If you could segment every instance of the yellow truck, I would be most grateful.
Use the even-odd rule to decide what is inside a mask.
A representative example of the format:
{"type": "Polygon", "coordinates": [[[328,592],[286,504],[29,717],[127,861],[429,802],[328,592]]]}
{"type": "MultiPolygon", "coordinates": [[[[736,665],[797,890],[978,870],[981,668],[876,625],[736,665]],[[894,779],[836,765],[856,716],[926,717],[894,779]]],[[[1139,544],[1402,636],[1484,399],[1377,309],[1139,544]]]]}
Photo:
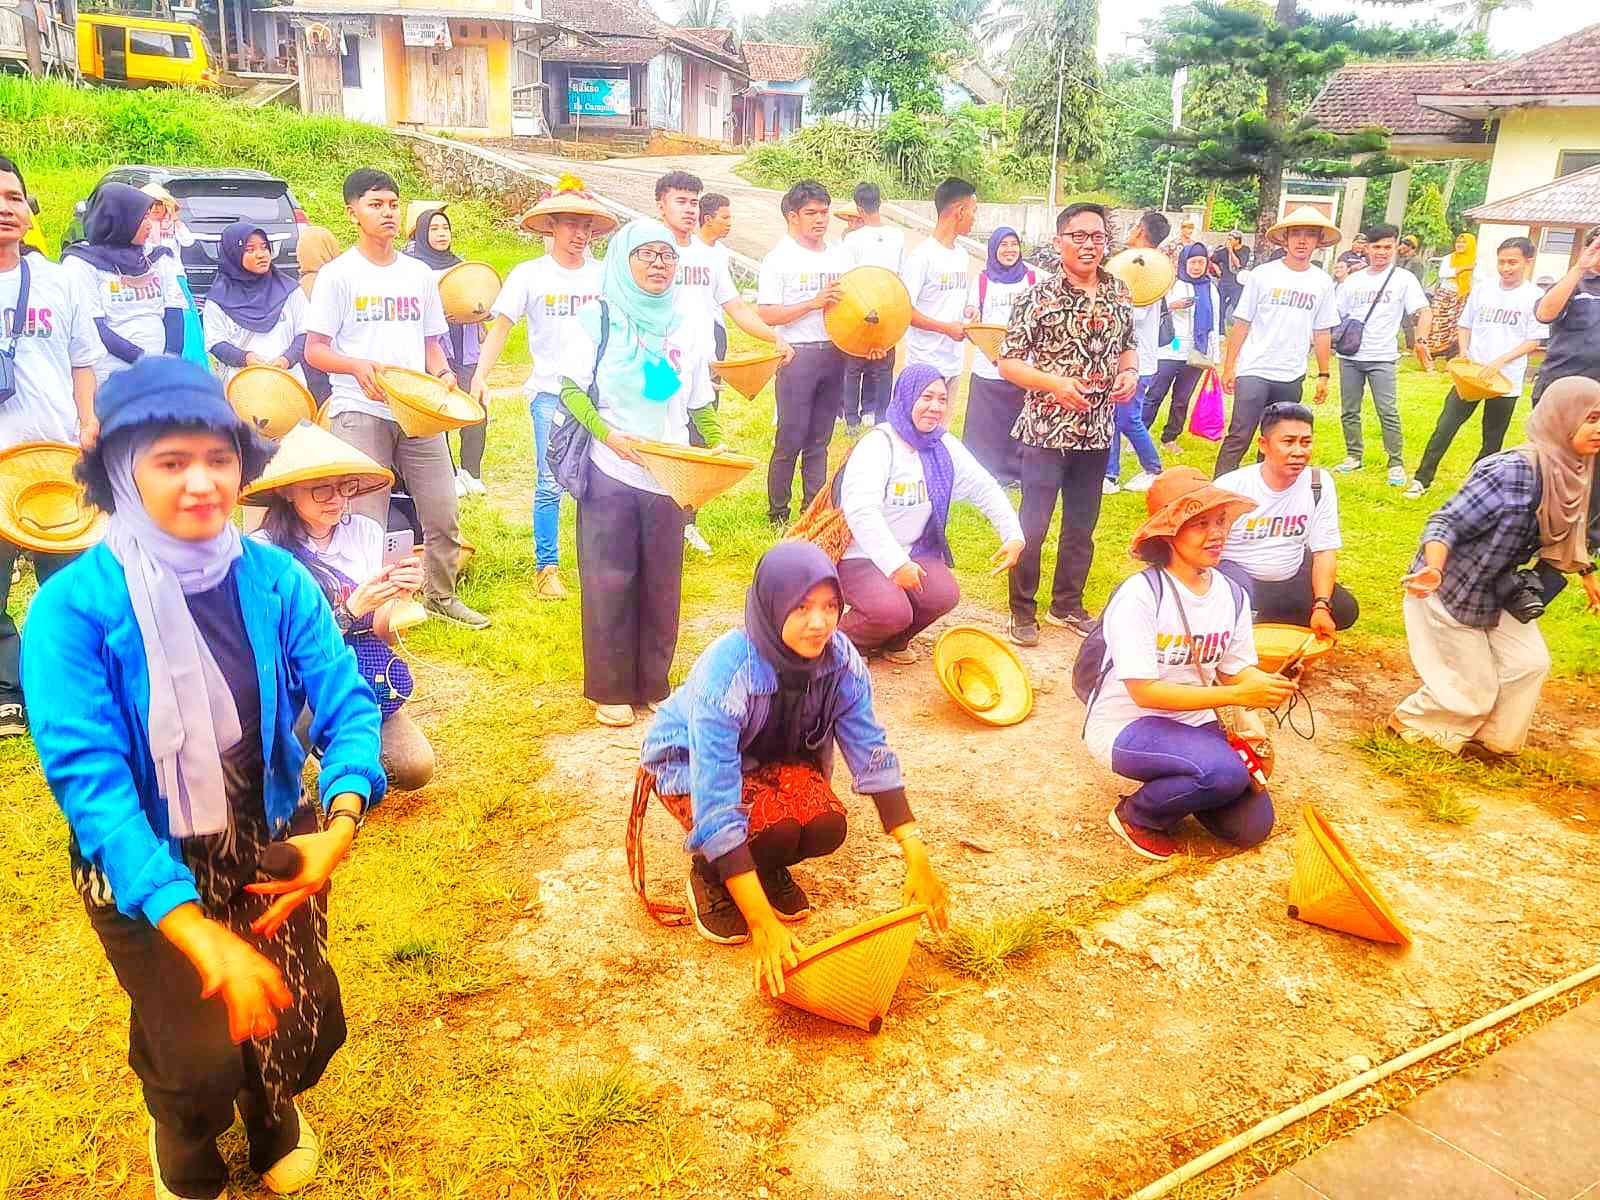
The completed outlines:
{"type": "Polygon", "coordinates": [[[79,13],[76,24],[77,57],[83,77],[89,81],[131,87],[160,86],[183,86],[212,89],[222,86],[202,31],[194,24],[105,12],[79,13]]]}

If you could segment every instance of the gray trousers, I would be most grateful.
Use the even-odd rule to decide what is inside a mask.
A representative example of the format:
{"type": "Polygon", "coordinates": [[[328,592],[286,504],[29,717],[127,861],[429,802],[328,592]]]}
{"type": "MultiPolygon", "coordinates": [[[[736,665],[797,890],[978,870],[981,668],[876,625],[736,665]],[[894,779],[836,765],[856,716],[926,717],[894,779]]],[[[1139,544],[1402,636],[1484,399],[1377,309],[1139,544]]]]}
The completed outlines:
{"type": "MultiPolygon", "coordinates": [[[[348,410],[333,417],[332,433],[402,476],[423,528],[424,596],[441,601],[453,595],[462,546],[460,534],[453,464],[444,434],[423,438],[407,437],[394,421],[348,410]]],[[[352,500],[351,511],[371,518],[386,528],[390,489],[383,489],[352,500]]]]}
{"type": "Polygon", "coordinates": [[[1397,402],[1397,362],[1364,362],[1340,358],[1341,420],[1348,456],[1359,461],[1363,456],[1362,404],[1364,386],[1370,388],[1379,419],[1389,467],[1403,466],[1403,437],[1397,402]]]}

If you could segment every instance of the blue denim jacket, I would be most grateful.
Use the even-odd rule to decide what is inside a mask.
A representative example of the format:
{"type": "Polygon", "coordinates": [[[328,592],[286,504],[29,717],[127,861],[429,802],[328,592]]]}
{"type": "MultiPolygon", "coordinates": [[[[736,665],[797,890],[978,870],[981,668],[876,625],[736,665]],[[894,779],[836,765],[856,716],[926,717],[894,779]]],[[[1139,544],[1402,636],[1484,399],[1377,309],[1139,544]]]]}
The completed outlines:
{"type": "MultiPolygon", "coordinates": [[[[30,607],[22,651],[22,674],[32,733],[47,780],[84,857],[103,872],[120,912],[156,923],[181,904],[199,899],[194,880],[168,830],[167,803],[160,797],[147,735],[149,679],[142,638],[121,566],[106,547],[99,545],[43,584],[30,607]]],[[[248,539],[232,571],[260,682],[265,814],[274,835],[282,832],[300,801],[304,752],[292,726],[303,705],[312,709],[311,741],[325,745],[320,776],[321,802],[343,793],[357,793],[369,806],[382,799],[387,785],[379,757],[379,709],[314,580],[287,552],[248,539]]]]}
{"type": "MultiPolygon", "coordinates": [[[[724,634],[704,651],[687,677],[660,708],[642,745],[641,764],[655,775],[659,793],[690,796],[694,824],[686,848],[713,861],[746,845],[749,819],[742,806],[743,774],[762,764],[746,760],[744,753],[765,724],[777,686],[777,674],[741,628],[724,634]]],[[[873,796],[902,788],[899,763],[873,711],[870,677],[864,660],[844,635],[836,632],[825,651],[826,671],[846,673],[826,721],[833,735],[820,753],[823,776],[831,774],[834,742],[843,754],[858,793],[873,796]]]]}

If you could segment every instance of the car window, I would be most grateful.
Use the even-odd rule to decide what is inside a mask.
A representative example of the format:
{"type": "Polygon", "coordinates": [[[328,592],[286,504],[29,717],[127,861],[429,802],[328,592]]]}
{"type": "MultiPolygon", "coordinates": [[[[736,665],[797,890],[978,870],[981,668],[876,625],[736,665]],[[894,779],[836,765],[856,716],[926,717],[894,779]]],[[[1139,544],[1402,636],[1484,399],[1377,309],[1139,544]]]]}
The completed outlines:
{"type": "Polygon", "coordinates": [[[187,60],[193,57],[192,44],[187,36],[180,37],[167,33],[135,29],[130,29],[128,33],[128,50],[132,53],[187,60]]]}
{"type": "Polygon", "coordinates": [[[250,221],[281,224],[294,222],[294,210],[284,184],[273,181],[192,180],[180,181],[170,181],[168,187],[179,201],[181,214],[186,223],[222,226],[237,221],[250,221]]]}

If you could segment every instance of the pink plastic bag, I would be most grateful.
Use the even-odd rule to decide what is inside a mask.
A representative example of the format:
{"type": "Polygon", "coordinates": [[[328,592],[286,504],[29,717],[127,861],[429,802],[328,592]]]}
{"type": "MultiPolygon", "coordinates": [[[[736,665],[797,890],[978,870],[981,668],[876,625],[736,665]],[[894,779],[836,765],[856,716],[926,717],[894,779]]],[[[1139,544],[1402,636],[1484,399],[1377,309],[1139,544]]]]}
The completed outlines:
{"type": "Polygon", "coordinates": [[[1223,392],[1216,371],[1208,369],[1201,382],[1189,413],[1188,432],[1211,441],[1220,441],[1224,435],[1226,421],[1223,392]]]}

